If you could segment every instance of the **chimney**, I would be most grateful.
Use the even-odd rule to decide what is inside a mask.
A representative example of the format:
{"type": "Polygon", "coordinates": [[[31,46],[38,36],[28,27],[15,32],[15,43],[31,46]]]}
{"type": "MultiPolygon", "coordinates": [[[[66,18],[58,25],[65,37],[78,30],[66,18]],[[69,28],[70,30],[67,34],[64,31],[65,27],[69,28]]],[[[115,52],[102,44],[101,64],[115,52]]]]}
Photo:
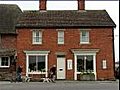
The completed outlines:
{"type": "Polygon", "coordinates": [[[46,10],[46,0],[39,0],[39,10],[46,10]]]}
{"type": "Polygon", "coordinates": [[[85,10],[85,0],[78,0],[78,10],[85,10]]]}

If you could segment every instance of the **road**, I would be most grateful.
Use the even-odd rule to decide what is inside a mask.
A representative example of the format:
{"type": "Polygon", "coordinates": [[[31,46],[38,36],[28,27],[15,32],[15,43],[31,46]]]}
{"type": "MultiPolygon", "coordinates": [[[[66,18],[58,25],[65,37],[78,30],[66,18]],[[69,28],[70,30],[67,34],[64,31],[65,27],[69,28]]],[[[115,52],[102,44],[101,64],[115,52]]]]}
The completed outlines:
{"type": "Polygon", "coordinates": [[[5,83],[0,82],[0,90],[119,90],[119,82],[115,81],[106,81],[108,82],[102,81],[103,82],[99,81],[58,81],[55,83],[37,82],[21,83],[15,83],[3,82],[5,83]]]}

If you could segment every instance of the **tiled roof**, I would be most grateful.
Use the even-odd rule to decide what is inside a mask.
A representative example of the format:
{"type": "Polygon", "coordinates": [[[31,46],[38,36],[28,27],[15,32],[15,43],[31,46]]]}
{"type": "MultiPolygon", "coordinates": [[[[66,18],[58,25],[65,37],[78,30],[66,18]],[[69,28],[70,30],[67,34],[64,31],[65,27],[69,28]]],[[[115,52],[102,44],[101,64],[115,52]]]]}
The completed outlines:
{"type": "Polygon", "coordinates": [[[15,49],[2,48],[0,48],[0,57],[3,56],[10,56],[15,55],[16,51],[15,49]]]}
{"type": "Polygon", "coordinates": [[[20,14],[21,12],[22,14],[22,12],[18,6],[13,4],[0,4],[0,33],[8,34],[9,33],[15,34],[16,33],[15,26],[17,18],[20,14]]]}
{"type": "Polygon", "coordinates": [[[61,10],[57,11],[51,11],[47,10],[49,11],[24,11],[22,15],[19,19],[17,23],[16,27],[30,27],[28,28],[35,27],[41,28],[44,27],[94,27],[92,26],[99,27],[114,27],[116,26],[114,22],[112,20],[108,14],[105,10],[88,10],[84,11],[70,10],[66,11],[68,10],[59,11],[61,10]]]}

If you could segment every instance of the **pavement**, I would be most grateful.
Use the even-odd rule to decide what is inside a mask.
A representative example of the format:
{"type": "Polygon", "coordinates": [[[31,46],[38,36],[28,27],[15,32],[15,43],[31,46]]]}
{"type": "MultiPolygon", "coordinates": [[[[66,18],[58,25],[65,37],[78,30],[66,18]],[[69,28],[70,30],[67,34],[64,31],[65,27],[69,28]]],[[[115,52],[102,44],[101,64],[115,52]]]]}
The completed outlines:
{"type": "MultiPolygon", "coordinates": [[[[119,80],[118,79],[114,81],[81,81],[67,80],[56,80],[56,83],[119,83],[119,80]]],[[[0,85],[3,84],[11,84],[11,83],[10,81],[0,81],[0,85]]],[[[25,82],[27,83],[43,83],[43,82],[25,82]]],[[[16,83],[21,83],[26,83],[24,82],[17,82],[16,83]]],[[[45,82],[44,83],[48,83],[49,82],[45,82]]],[[[15,83],[15,82],[12,82],[13,83],[15,83]]]]}
{"type": "Polygon", "coordinates": [[[61,81],[56,81],[56,83],[48,82],[27,82],[25,83],[21,82],[17,83],[19,82],[14,83],[14,82],[12,83],[8,81],[0,81],[0,90],[119,90],[119,86],[118,88],[119,84],[118,85],[119,81],[120,80],[112,81],[70,81],[65,80],[61,81]]]}

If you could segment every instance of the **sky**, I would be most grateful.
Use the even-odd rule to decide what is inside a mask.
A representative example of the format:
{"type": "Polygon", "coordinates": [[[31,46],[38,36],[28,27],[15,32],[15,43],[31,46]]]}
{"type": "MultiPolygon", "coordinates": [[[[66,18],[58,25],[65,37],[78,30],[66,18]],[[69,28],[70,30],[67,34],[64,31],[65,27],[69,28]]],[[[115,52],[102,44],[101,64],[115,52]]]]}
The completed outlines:
{"type": "MultiPolygon", "coordinates": [[[[85,1],[85,9],[88,10],[106,10],[112,19],[115,23],[116,24],[116,28],[114,30],[114,34],[115,40],[114,38],[115,50],[115,61],[119,61],[119,1],[115,0],[111,1],[107,0],[106,1],[102,0],[100,2],[100,0],[98,1],[92,0],[89,0],[85,1]]],[[[57,1],[53,0],[53,1],[51,0],[49,1],[47,1],[47,10],[77,10],[77,1],[75,0],[76,1],[69,0],[71,1],[62,1],[64,0],[60,1],[61,0],[57,1]]],[[[32,1],[34,0],[28,1],[17,1],[17,0],[12,1],[6,0],[8,1],[2,0],[0,0],[0,4],[16,4],[20,7],[22,11],[25,10],[38,10],[39,8],[39,2],[38,0],[32,1]]]]}

